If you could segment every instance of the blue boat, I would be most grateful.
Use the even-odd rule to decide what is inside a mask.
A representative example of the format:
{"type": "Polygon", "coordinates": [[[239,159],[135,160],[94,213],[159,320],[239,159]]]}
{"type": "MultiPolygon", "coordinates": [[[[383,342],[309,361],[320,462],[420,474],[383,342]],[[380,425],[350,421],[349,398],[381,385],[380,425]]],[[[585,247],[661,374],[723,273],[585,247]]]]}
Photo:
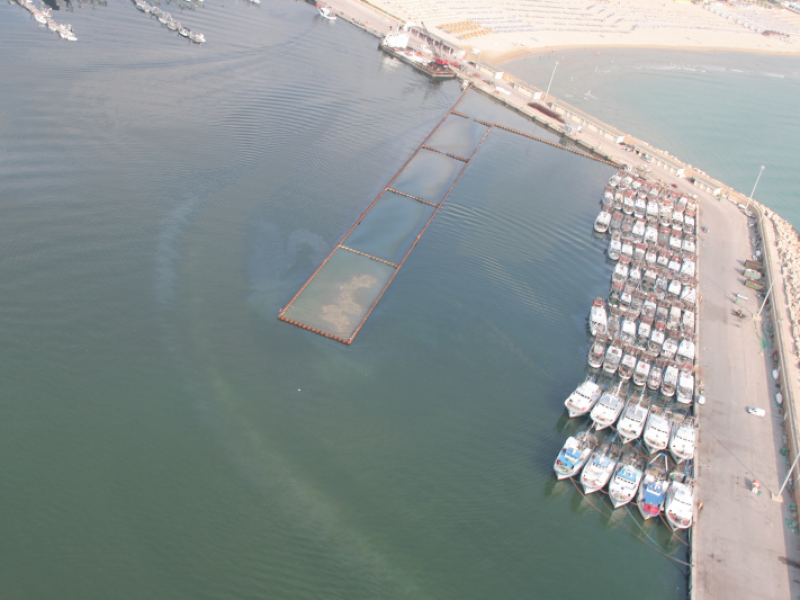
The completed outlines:
{"type": "Polygon", "coordinates": [[[597,439],[591,427],[578,433],[575,437],[569,437],[566,441],[564,446],[559,453],[554,465],[554,469],[558,479],[561,480],[574,476],[583,466],[586,462],[597,444],[597,439]]]}

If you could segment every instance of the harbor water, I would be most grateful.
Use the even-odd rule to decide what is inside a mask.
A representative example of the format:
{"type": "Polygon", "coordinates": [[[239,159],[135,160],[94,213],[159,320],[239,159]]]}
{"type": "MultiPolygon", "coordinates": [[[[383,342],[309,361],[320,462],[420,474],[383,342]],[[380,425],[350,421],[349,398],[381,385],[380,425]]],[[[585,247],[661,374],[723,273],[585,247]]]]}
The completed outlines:
{"type": "Polygon", "coordinates": [[[800,172],[797,168],[800,158],[795,141],[800,138],[800,112],[797,108],[797,99],[800,95],[800,57],[637,49],[589,49],[550,53],[519,59],[503,65],[508,71],[542,88],[547,86],[558,61],[551,91],[555,96],[616,127],[676,156],[746,195],[753,190],[761,165],[766,166],[754,197],[800,229],[800,172]]]}
{"type": "MultiPolygon", "coordinates": [[[[0,5],[0,49],[4,74],[0,95],[0,202],[2,209],[0,395],[1,598],[8,599],[203,598],[614,598],[684,599],[686,547],[664,527],[616,510],[599,493],[587,501],[569,481],[556,483],[551,466],[566,437],[580,425],[567,419],[562,402],[584,377],[589,338],[585,322],[593,297],[607,293],[611,268],[592,226],[611,167],[496,128],[492,131],[353,344],[348,347],[278,321],[278,313],[461,94],[457,82],[435,84],[377,51],[374,39],[344,21],[326,22],[306,3],[282,0],[261,4],[207,0],[205,5],[160,5],[209,41],[195,46],[126,3],[78,4],[53,16],[71,24],[80,41],[68,44],[41,27],[17,4],[0,5]]],[[[534,128],[494,102],[474,93],[464,112],[534,132],[534,128]]]]}

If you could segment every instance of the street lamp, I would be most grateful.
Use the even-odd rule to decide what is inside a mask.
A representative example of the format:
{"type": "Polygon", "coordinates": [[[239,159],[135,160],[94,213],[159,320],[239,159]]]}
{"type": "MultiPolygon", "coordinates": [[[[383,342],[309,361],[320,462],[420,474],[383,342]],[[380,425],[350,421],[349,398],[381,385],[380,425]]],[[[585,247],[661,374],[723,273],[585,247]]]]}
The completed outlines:
{"type": "Polygon", "coordinates": [[[549,93],[558,64],[556,60],[553,71],[551,75],[550,81],[547,88],[544,100],[545,105],[546,104],[549,93]]]}
{"type": "Polygon", "coordinates": [[[745,208],[745,213],[749,215],[749,204],[753,201],[753,197],[762,174],[765,169],[765,165],[762,165],[758,176],[745,208]]]}
{"type": "Polygon", "coordinates": [[[766,304],[769,298],[771,293],[772,293],[773,287],[778,278],[779,278],[783,275],[779,272],[777,277],[773,278],[769,287],[766,295],[758,312],[754,317],[754,319],[759,320],[766,304]]]}
{"type": "Polygon", "coordinates": [[[783,496],[782,496],[784,489],[785,489],[800,458],[800,454],[799,452],[788,472],[786,477],[781,487],[777,494],[772,494],[772,500],[779,502],[783,502],[783,496]]]}

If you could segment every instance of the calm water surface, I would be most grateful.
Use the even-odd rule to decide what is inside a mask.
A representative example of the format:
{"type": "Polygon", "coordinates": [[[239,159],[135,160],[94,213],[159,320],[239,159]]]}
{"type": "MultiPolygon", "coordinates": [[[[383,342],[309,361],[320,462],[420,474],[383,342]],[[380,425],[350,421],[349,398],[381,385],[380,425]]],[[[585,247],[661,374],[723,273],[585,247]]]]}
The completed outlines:
{"type": "Polygon", "coordinates": [[[746,195],[751,194],[762,164],[767,167],[759,183],[754,197],[778,212],[800,230],[800,154],[797,143],[800,138],[800,57],[752,55],[730,53],[635,50],[590,50],[552,53],[520,59],[506,65],[506,69],[545,89],[555,65],[559,61],[551,92],[578,107],[700,168],[746,195]]]}
{"type": "MultiPolygon", "coordinates": [[[[684,573],[662,553],[685,559],[685,547],[658,524],[644,525],[623,510],[612,515],[603,498],[582,499],[569,481],[556,484],[550,467],[564,439],[578,424],[565,422],[563,399],[582,380],[588,343],[584,324],[592,297],[607,290],[610,270],[590,229],[609,167],[499,130],[492,133],[351,348],[280,323],[275,316],[461,93],[455,83],[436,85],[380,56],[374,39],[341,21],[325,23],[307,3],[276,1],[262,4],[208,0],[204,9],[161,5],[210,40],[203,47],[192,46],[122,0],[111,0],[106,7],[86,5],[53,16],[72,25],[80,41],[68,45],[41,28],[18,5],[0,5],[0,234],[0,327],[0,471],[0,597],[4,599],[211,598],[400,598],[684,598],[684,573]]],[[[464,100],[471,113],[531,129],[477,94],[464,100]]]]}

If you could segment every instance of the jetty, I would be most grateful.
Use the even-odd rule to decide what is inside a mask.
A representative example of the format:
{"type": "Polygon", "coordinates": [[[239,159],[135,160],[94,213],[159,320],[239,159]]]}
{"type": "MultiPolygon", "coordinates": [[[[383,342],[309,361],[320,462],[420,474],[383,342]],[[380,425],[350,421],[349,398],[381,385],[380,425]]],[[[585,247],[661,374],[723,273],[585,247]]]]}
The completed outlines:
{"type": "MultiPolygon", "coordinates": [[[[800,550],[798,546],[800,491],[796,466],[800,455],[800,389],[800,236],[787,222],[757,201],[733,189],[699,169],[491,65],[425,28],[415,27],[408,44],[418,52],[433,56],[433,47],[458,77],[476,90],[559,135],[561,145],[686,194],[696,203],[705,229],[697,229],[698,269],[696,344],[699,352],[692,416],[698,428],[695,452],[695,520],[689,534],[687,585],[690,597],[696,600],[729,597],[757,597],[792,598],[800,596],[800,550]],[[755,287],[743,271],[759,266],[762,276],[755,287]]],[[[358,0],[331,0],[330,7],[339,17],[382,39],[405,24],[393,15],[358,0]]]]}

